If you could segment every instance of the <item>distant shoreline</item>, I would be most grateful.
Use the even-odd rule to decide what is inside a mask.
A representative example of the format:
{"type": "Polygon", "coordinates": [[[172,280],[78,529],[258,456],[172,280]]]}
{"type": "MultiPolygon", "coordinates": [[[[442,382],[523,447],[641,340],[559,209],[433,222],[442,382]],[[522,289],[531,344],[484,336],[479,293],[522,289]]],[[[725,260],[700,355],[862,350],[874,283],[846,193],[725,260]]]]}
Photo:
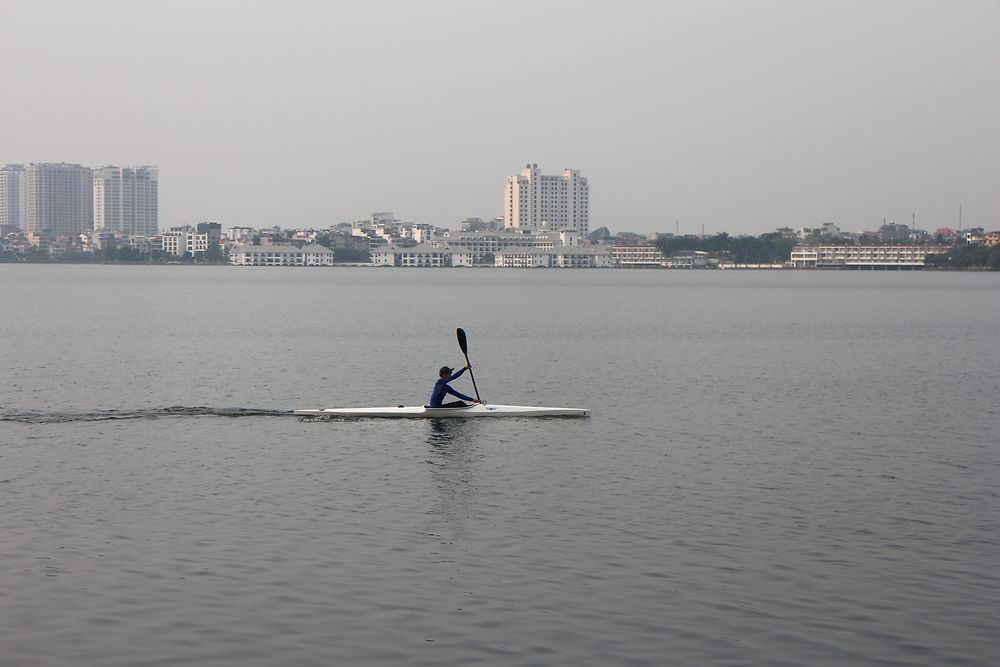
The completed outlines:
{"type": "Polygon", "coordinates": [[[646,266],[590,267],[527,267],[515,268],[486,265],[434,267],[404,267],[379,265],[371,263],[338,263],[326,266],[253,266],[235,265],[225,262],[212,263],[202,262],[152,262],[48,260],[0,260],[0,265],[97,266],[149,266],[228,267],[243,269],[250,268],[333,269],[337,268],[410,269],[438,270],[443,269],[480,269],[491,270],[508,268],[515,271],[529,270],[552,271],[576,270],[595,271],[660,271],[683,272],[697,271],[722,272],[846,272],[850,273],[865,272],[933,272],[937,273],[972,272],[1000,273],[997,269],[979,266],[961,267],[896,267],[892,266],[876,267],[819,267],[801,268],[786,266],[755,266],[731,265],[712,267],[658,267],[646,266]]]}

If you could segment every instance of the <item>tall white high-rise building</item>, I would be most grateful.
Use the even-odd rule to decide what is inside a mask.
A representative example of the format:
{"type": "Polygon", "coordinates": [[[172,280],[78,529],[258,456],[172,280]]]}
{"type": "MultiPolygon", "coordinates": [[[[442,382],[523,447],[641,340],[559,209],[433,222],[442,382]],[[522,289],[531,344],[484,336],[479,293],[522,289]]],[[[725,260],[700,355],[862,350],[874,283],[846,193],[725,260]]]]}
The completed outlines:
{"type": "Polygon", "coordinates": [[[0,226],[15,226],[25,231],[26,191],[25,169],[21,164],[9,164],[0,168],[0,226]]]}
{"type": "Polygon", "coordinates": [[[132,235],[152,236],[158,234],[158,168],[149,166],[127,167],[106,166],[93,171],[93,208],[94,228],[120,232],[132,235]]]}
{"type": "Polygon", "coordinates": [[[537,164],[527,164],[521,174],[508,177],[505,194],[504,217],[505,226],[526,230],[550,229],[555,230],[571,229],[586,234],[589,229],[589,190],[587,179],[580,176],[579,170],[565,169],[560,176],[542,175],[537,164]]]}
{"type": "Polygon", "coordinates": [[[69,235],[92,229],[93,209],[92,204],[93,182],[91,169],[77,164],[55,163],[29,164],[26,170],[26,231],[30,233],[48,232],[54,235],[69,235]]]}

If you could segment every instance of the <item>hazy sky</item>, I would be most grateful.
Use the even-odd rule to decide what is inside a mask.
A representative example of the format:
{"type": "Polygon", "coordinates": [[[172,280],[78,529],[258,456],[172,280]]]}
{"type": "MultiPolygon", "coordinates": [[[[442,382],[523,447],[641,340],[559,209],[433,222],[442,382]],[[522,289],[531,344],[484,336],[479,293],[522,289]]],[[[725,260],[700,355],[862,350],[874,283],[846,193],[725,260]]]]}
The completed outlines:
{"type": "Polygon", "coordinates": [[[0,162],[78,162],[90,165],[154,164],[160,167],[161,227],[213,219],[227,226],[320,226],[367,217],[371,211],[393,211],[402,219],[455,227],[462,218],[501,215],[505,178],[534,161],[546,174],[577,167],[591,182],[591,226],[640,232],[679,230],[760,234],[780,226],[814,226],[830,220],[847,230],[874,229],[886,218],[930,229],[956,225],[960,203],[965,225],[1000,229],[1000,2],[993,0],[795,0],[648,2],[479,1],[329,2],[31,0],[4,3],[0,25],[0,162]]]}

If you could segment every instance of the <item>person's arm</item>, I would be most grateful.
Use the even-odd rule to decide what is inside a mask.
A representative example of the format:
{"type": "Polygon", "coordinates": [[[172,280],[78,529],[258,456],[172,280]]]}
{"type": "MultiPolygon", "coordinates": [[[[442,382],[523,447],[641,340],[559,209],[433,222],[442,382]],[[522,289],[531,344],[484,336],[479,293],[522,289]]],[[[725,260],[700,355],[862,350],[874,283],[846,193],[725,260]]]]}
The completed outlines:
{"type": "Polygon", "coordinates": [[[464,367],[454,373],[448,378],[446,382],[450,382],[456,379],[462,375],[466,371],[468,367],[464,367]]]}
{"type": "Polygon", "coordinates": [[[455,396],[460,399],[473,402],[479,402],[473,398],[463,394],[449,387],[447,393],[455,396]]]}

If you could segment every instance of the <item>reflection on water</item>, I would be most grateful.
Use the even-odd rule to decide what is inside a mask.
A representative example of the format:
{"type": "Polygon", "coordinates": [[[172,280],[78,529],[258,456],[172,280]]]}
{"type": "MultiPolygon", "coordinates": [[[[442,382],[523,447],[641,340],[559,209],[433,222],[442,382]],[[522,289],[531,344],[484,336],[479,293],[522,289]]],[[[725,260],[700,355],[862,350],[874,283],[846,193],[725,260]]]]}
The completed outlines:
{"type": "Polygon", "coordinates": [[[476,480],[479,473],[478,467],[483,457],[479,452],[476,443],[476,431],[481,426],[472,420],[458,419],[434,419],[428,421],[427,441],[432,457],[428,462],[433,466],[433,474],[439,494],[434,506],[433,514],[437,515],[451,532],[448,537],[452,540],[459,536],[462,525],[472,514],[473,505],[478,495],[476,480]]]}
{"type": "Polygon", "coordinates": [[[428,436],[428,442],[431,446],[440,450],[451,444],[467,420],[429,419],[430,432],[428,436]]]}

